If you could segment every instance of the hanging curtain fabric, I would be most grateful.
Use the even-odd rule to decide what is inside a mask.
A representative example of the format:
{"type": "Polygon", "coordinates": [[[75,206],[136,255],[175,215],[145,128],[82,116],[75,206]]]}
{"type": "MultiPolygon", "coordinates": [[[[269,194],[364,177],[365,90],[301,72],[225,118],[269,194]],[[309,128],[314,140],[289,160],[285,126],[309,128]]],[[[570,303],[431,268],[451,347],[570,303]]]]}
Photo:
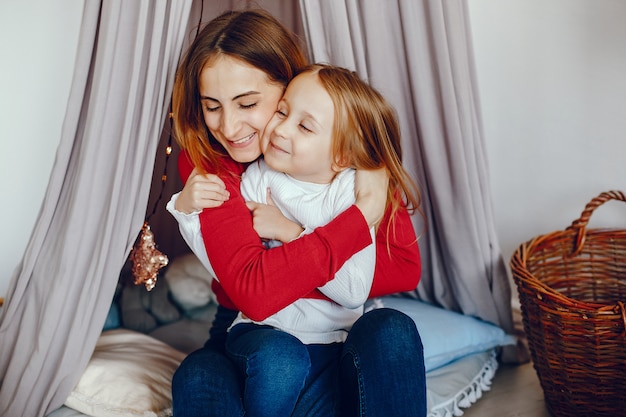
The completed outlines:
{"type": "Polygon", "coordinates": [[[328,62],[355,70],[381,92],[395,107],[399,115],[403,137],[403,160],[406,168],[418,180],[427,221],[426,228],[418,215],[414,218],[418,234],[423,232],[419,242],[423,258],[423,277],[414,295],[449,309],[475,316],[496,324],[513,334],[510,284],[495,232],[486,155],[483,140],[466,0],[399,0],[391,2],[372,0],[301,0],[304,28],[312,61],[328,62]]]}
{"type": "Polygon", "coordinates": [[[105,0],[85,2],[75,71],[59,146],[42,208],[23,258],[10,284],[0,323],[0,414],[4,417],[42,416],[62,405],[85,369],[99,336],[113,297],[120,271],[143,224],[156,148],[167,112],[173,79],[188,21],[191,1],[168,0],[144,1],[105,0]]]}
{"type": "MultiPolygon", "coordinates": [[[[226,11],[233,10],[255,9],[261,7],[276,17],[287,27],[298,35],[304,48],[304,38],[302,34],[302,27],[300,11],[298,0],[281,1],[235,0],[194,0],[190,14],[189,25],[185,34],[185,40],[181,50],[185,51],[194,39],[198,29],[211,20],[226,11]]],[[[154,207],[159,195],[167,202],[172,194],[179,192],[183,187],[183,183],[179,177],[177,169],[177,163],[180,149],[176,141],[171,141],[169,137],[170,130],[166,127],[161,137],[161,141],[158,147],[152,182],[152,186],[148,208],[154,207]],[[172,145],[172,153],[168,160],[158,153],[165,149],[169,141],[172,145]],[[163,186],[161,183],[161,177],[165,170],[167,174],[167,180],[163,186]]],[[[158,204],[156,211],[149,220],[159,249],[166,254],[171,261],[182,254],[189,253],[190,250],[180,234],[178,223],[175,219],[165,208],[165,204],[158,204]]]]}

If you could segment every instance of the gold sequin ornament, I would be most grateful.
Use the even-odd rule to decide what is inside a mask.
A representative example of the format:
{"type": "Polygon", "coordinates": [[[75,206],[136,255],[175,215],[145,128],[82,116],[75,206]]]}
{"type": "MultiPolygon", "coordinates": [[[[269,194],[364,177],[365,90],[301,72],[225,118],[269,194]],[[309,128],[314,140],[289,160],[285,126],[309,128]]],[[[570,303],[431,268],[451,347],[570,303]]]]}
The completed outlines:
{"type": "Polygon", "coordinates": [[[137,244],[131,252],[130,257],[133,264],[132,271],[134,278],[134,285],[144,284],[147,290],[151,291],[156,284],[158,271],[167,265],[169,261],[167,256],[156,248],[154,236],[147,222],[145,222],[142,228],[137,244]]]}

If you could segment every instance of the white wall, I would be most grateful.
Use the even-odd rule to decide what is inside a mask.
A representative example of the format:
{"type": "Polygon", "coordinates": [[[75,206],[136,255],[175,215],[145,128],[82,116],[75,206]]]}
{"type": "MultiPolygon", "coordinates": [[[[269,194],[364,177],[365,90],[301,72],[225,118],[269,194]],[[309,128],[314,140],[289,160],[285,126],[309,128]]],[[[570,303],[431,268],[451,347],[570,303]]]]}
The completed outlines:
{"type": "MultiPolygon", "coordinates": [[[[488,150],[498,234],[507,261],[518,244],[538,234],[562,229],[579,216],[585,203],[599,192],[611,189],[626,190],[626,24],[626,1],[617,0],[468,0],[472,26],[486,143],[488,150]]],[[[23,253],[40,207],[57,146],[70,84],[83,1],[79,0],[3,0],[0,4],[0,114],[0,262],[0,296],[4,296],[11,276],[23,253]]],[[[592,220],[601,224],[624,227],[625,207],[611,203],[596,212],[592,220]]]]}
{"type": "MultiPolygon", "coordinates": [[[[514,250],[523,242],[537,235],[563,229],[579,217],[586,203],[602,191],[617,189],[626,192],[626,24],[626,1],[615,0],[468,0],[484,125],[484,136],[487,144],[498,234],[507,264],[514,250]]],[[[626,228],[626,207],[624,203],[609,202],[593,213],[591,227],[608,226],[626,228]]]]}
{"type": "Polygon", "coordinates": [[[0,9],[0,105],[0,297],[5,296],[11,277],[25,250],[44,196],[59,140],[73,69],[83,4],[83,0],[1,0],[0,9]]]}

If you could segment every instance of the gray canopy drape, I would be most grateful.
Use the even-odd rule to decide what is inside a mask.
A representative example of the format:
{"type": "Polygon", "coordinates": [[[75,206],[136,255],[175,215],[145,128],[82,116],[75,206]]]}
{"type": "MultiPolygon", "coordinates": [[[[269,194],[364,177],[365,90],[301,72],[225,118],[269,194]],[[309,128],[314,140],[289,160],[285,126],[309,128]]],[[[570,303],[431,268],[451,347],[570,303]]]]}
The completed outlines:
{"type": "Polygon", "coordinates": [[[415,295],[422,299],[496,324],[513,334],[510,284],[495,232],[486,154],[483,139],[466,0],[401,0],[391,1],[369,0],[300,0],[308,48],[313,61],[331,63],[355,70],[389,100],[398,111],[403,137],[404,166],[419,181],[427,227],[418,216],[414,216],[423,258],[423,275],[415,295]]]}
{"type": "Polygon", "coordinates": [[[43,205],[24,256],[11,281],[0,323],[0,414],[4,417],[40,417],[61,406],[79,379],[90,358],[106,318],[122,267],[143,223],[157,144],[169,103],[174,74],[188,22],[191,0],[126,1],[124,0],[85,1],[74,75],[60,142],[43,205]]]}

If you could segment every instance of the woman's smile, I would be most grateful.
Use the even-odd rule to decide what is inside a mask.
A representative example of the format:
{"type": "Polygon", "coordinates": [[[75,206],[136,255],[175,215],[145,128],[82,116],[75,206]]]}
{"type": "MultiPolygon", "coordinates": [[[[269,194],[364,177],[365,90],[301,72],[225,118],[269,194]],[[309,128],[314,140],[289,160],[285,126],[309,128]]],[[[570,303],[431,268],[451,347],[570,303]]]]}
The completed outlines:
{"type": "Polygon", "coordinates": [[[228,142],[232,144],[232,145],[236,147],[245,146],[256,137],[256,132],[253,133],[245,137],[238,140],[233,141],[229,140],[228,142]]]}

